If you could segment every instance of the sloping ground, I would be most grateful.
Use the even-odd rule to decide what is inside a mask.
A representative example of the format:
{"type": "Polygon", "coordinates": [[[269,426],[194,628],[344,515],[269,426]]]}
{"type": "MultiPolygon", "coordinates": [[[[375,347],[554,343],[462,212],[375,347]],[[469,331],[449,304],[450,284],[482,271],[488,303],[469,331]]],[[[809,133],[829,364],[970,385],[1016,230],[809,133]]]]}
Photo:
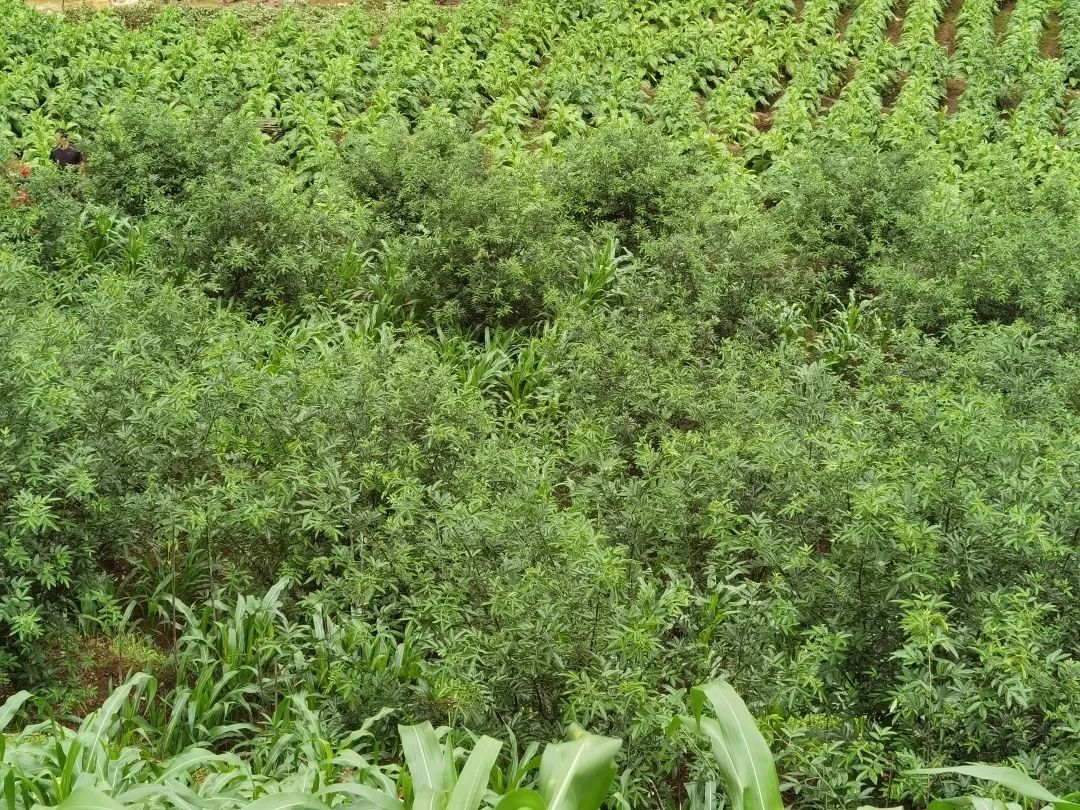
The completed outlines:
{"type": "Polygon", "coordinates": [[[945,49],[947,54],[951,56],[955,50],[956,28],[957,17],[964,0],[952,0],[937,28],[935,35],[936,41],[945,49]]]}

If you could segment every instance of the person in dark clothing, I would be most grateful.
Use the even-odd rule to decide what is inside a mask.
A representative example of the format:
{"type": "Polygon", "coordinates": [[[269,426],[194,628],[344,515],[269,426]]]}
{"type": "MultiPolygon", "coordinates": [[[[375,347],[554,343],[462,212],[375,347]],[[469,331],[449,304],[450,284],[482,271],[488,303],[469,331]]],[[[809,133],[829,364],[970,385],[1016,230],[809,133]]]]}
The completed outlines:
{"type": "Polygon", "coordinates": [[[79,150],[72,146],[66,132],[61,131],[57,133],[56,145],[50,153],[50,159],[57,163],[61,170],[65,170],[70,167],[81,168],[83,161],[83,155],[79,150]]]}

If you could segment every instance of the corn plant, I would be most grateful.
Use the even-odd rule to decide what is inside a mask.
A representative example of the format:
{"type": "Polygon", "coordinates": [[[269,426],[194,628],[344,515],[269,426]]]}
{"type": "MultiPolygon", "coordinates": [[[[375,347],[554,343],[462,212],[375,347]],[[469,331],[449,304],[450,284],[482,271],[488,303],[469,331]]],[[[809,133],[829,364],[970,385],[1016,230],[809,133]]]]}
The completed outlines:
{"type": "Polygon", "coordinates": [[[618,808],[777,804],[766,756],[726,687],[704,687],[685,709],[683,688],[729,670],[769,711],[783,797],[808,810],[891,802],[922,805],[933,788],[1011,802],[1004,786],[915,770],[968,759],[1017,764],[1059,796],[1080,768],[1080,666],[1077,662],[1080,433],[1080,0],[424,0],[196,9],[183,2],[58,16],[35,12],[36,0],[0,0],[0,695],[33,688],[33,718],[56,722],[19,739],[0,806],[89,802],[186,807],[368,802],[380,807],[590,803],[603,785],[618,808]],[[621,744],[618,783],[605,782],[609,742],[541,750],[576,721],[621,744]],[[680,737],[658,740],[673,714],[707,737],[715,756],[687,763],[680,737]],[[84,172],[60,172],[49,157],[59,127],[87,156],[84,172]],[[560,783],[562,750],[597,762],[596,780],[560,783]],[[126,699],[101,705],[133,675],[126,699]],[[423,766],[437,747],[442,771],[423,766]]]}
{"type": "MultiPolygon", "coordinates": [[[[620,741],[575,731],[569,742],[549,745],[541,758],[536,788],[516,787],[500,797],[488,787],[502,744],[489,737],[479,737],[470,752],[453,746],[449,729],[435,730],[430,723],[399,727],[404,765],[379,765],[364,754],[361,744],[371,739],[370,722],[335,743],[325,736],[319,719],[298,695],[291,698],[296,711],[284,735],[275,727],[272,748],[279,753],[249,761],[231,753],[220,753],[195,745],[162,760],[150,759],[143,748],[121,743],[137,713],[155,700],[153,679],[143,673],[117,689],[98,711],[89,716],[75,730],[49,722],[30,725],[0,739],[0,782],[8,810],[53,807],[81,810],[100,808],[214,807],[223,810],[347,807],[362,810],[421,808],[475,810],[490,802],[506,810],[542,808],[553,810],[598,810],[613,781],[620,741]]],[[[0,706],[0,730],[5,730],[31,695],[21,691],[0,706]]],[[[283,718],[273,718],[271,726],[280,726],[283,718]]]]}
{"type": "MultiPolygon", "coordinates": [[[[775,764],[768,745],[743,701],[727,682],[719,680],[693,690],[691,696],[692,715],[679,718],[680,725],[693,731],[709,743],[715,765],[720,772],[723,786],[734,810],[781,810],[784,806],[775,764]],[[705,716],[702,710],[706,701],[712,706],[713,716],[705,716]]],[[[908,775],[959,775],[994,784],[1022,797],[1063,810],[1077,810],[1080,793],[1058,797],[1022,771],[1013,768],[980,764],[960,766],[914,769],[908,775]]],[[[1022,805],[995,798],[972,795],[952,798],[938,798],[931,801],[927,810],[945,810],[950,807],[970,807],[985,810],[1015,810],[1022,805]]]]}

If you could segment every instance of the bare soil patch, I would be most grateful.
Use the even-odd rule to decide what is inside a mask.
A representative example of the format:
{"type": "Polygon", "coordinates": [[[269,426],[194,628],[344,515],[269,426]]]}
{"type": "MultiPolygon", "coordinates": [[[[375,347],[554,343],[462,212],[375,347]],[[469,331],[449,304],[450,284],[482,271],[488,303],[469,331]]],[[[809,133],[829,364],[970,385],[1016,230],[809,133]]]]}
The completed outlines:
{"type": "Polygon", "coordinates": [[[947,79],[946,88],[946,94],[943,101],[943,107],[946,111],[947,115],[951,116],[955,113],[961,98],[966,88],[966,82],[956,77],[947,79]]]}
{"type": "Polygon", "coordinates": [[[1061,46],[1060,42],[1061,24],[1060,15],[1056,12],[1051,12],[1040,41],[1040,53],[1044,59],[1056,59],[1061,57],[1061,46]]]}
{"type": "Polygon", "coordinates": [[[896,10],[886,29],[886,33],[887,37],[892,44],[897,44],[900,40],[903,29],[906,16],[906,2],[900,2],[897,6],[896,10]]]}
{"type": "Polygon", "coordinates": [[[906,81],[907,77],[907,73],[901,73],[896,79],[882,94],[882,111],[884,115],[890,112],[906,81]]]}
{"type": "Polygon", "coordinates": [[[1014,90],[1000,96],[997,101],[997,105],[1002,117],[1007,118],[1017,107],[1021,99],[1020,94],[1014,90]]]}
{"type": "Polygon", "coordinates": [[[963,0],[952,0],[949,6],[937,27],[935,34],[935,39],[951,57],[955,49],[955,42],[957,29],[956,22],[963,0]]]}
{"type": "Polygon", "coordinates": [[[1015,9],[1016,4],[1016,0],[1003,0],[999,7],[994,19],[994,27],[995,33],[1000,40],[1004,35],[1007,30],[1009,21],[1015,9]]]}
{"type": "Polygon", "coordinates": [[[838,41],[842,42],[845,38],[848,25],[855,10],[855,6],[848,5],[843,8],[837,21],[835,29],[838,41]]]}

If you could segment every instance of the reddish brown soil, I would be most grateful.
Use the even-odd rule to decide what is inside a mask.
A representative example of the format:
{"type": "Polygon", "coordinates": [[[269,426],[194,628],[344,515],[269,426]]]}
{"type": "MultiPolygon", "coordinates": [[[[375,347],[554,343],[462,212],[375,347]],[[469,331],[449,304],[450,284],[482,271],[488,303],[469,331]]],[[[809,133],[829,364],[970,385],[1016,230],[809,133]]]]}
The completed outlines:
{"type": "Polygon", "coordinates": [[[1003,117],[1008,117],[1008,114],[1015,110],[1021,100],[1019,94],[1015,92],[999,97],[997,101],[997,106],[1003,117]]]}
{"type": "Polygon", "coordinates": [[[527,148],[534,150],[540,148],[541,144],[539,139],[547,127],[546,110],[542,110],[540,114],[531,118],[527,126],[522,130],[522,134],[526,141],[527,148]]]}
{"type": "Polygon", "coordinates": [[[1009,20],[1015,8],[1016,0],[1003,0],[1000,5],[994,19],[994,30],[999,39],[1003,37],[1007,29],[1009,20]]]}
{"type": "MultiPolygon", "coordinates": [[[[78,700],[62,708],[73,716],[82,717],[100,707],[115,688],[122,683],[133,673],[144,669],[144,662],[125,659],[114,650],[109,638],[103,635],[96,635],[88,638],[78,639],[74,644],[54,647],[50,652],[54,664],[59,668],[67,671],[71,694],[78,700]]],[[[175,685],[170,667],[168,671],[155,672],[162,690],[170,689],[175,685]]],[[[159,651],[164,649],[159,638],[159,651]]]]}
{"type": "Polygon", "coordinates": [[[955,49],[955,40],[957,28],[956,19],[962,5],[963,0],[952,0],[937,28],[935,34],[935,39],[951,57],[955,49]]]}
{"type": "Polygon", "coordinates": [[[839,80],[835,86],[830,89],[829,93],[821,98],[819,106],[819,114],[825,114],[840,98],[845,88],[855,75],[858,65],[857,60],[851,60],[839,76],[839,80]]]}
{"type": "Polygon", "coordinates": [[[839,81],[833,94],[839,96],[843,90],[852,80],[855,76],[859,66],[858,60],[851,59],[839,76],[839,81]]]}
{"type": "Polygon", "coordinates": [[[966,88],[966,84],[963,80],[956,78],[949,78],[946,84],[946,95],[943,102],[943,107],[946,111],[948,116],[952,116],[955,112],[962,96],[966,88]]]}
{"type": "Polygon", "coordinates": [[[837,41],[843,42],[849,22],[855,11],[854,6],[845,6],[842,10],[836,24],[837,41]]]}
{"type": "Polygon", "coordinates": [[[115,557],[106,559],[102,561],[102,568],[109,576],[118,587],[122,586],[127,578],[132,575],[134,568],[130,560],[115,557]]]}
{"type": "Polygon", "coordinates": [[[901,73],[890,87],[885,90],[882,94],[882,114],[889,114],[906,81],[907,73],[901,73]]]}
{"type": "Polygon", "coordinates": [[[1057,12],[1051,12],[1050,16],[1044,29],[1040,42],[1040,53],[1044,59],[1058,59],[1061,55],[1060,35],[1061,27],[1061,21],[1057,12]]]}
{"type": "Polygon", "coordinates": [[[780,75],[780,81],[781,89],[768,96],[764,105],[756,109],[754,113],[755,126],[759,131],[764,132],[768,131],[772,125],[773,111],[776,104],[782,96],[789,80],[786,75],[780,75]]]}
{"type": "Polygon", "coordinates": [[[896,10],[886,29],[886,33],[889,40],[894,45],[898,43],[901,37],[902,32],[906,15],[906,2],[900,2],[897,6],[896,10]]]}
{"type": "Polygon", "coordinates": [[[795,20],[801,20],[805,3],[805,0],[794,0],[795,10],[795,20]]]}
{"type": "Polygon", "coordinates": [[[109,644],[105,640],[96,638],[85,641],[85,651],[90,654],[90,661],[80,670],[79,683],[89,688],[90,693],[73,712],[76,715],[82,717],[102,705],[114,688],[123,682],[126,672],[124,662],[109,649],[109,644]]]}

